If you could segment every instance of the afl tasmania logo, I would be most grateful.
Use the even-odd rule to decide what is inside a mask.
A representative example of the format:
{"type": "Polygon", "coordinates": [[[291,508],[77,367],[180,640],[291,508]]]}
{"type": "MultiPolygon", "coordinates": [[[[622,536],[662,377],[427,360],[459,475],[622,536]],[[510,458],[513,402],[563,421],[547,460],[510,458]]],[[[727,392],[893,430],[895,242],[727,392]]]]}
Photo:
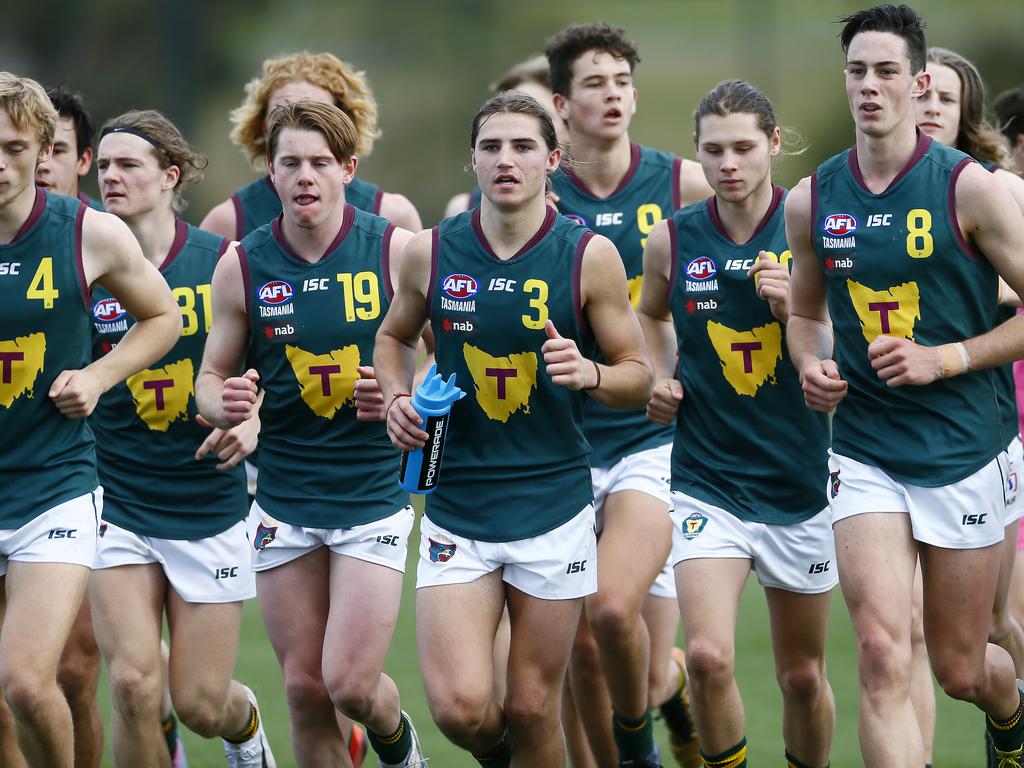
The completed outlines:
{"type": "Polygon", "coordinates": [[[277,306],[290,303],[293,297],[294,292],[292,287],[288,282],[280,280],[266,282],[259,290],[258,296],[260,302],[265,305],[272,306],[277,306]]]}
{"type": "Polygon", "coordinates": [[[114,298],[107,298],[94,303],[93,314],[96,320],[100,322],[107,323],[114,322],[124,317],[126,313],[119,301],[114,298]]]}
{"type": "Polygon", "coordinates": [[[699,281],[708,280],[715,277],[717,273],[717,267],[713,259],[706,256],[701,256],[692,260],[687,264],[686,271],[687,277],[692,280],[699,281]]]}
{"type": "Polygon", "coordinates": [[[851,234],[857,229],[858,223],[855,217],[849,214],[841,213],[829,214],[825,219],[823,227],[825,232],[834,237],[844,237],[851,234]]]}
{"type": "Polygon", "coordinates": [[[465,300],[473,298],[477,294],[479,287],[477,280],[467,274],[459,273],[449,275],[444,278],[442,286],[444,291],[450,298],[458,300],[465,300]]]}

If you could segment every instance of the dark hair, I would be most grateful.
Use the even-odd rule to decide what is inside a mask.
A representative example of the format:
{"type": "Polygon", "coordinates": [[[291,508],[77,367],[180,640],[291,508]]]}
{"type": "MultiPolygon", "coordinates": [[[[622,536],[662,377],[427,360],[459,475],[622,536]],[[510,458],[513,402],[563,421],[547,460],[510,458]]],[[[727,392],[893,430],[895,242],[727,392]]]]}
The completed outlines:
{"type": "Polygon", "coordinates": [[[166,169],[175,165],[179,170],[179,177],[174,190],[173,208],[176,213],[183,211],[187,204],[182,195],[182,186],[199,183],[208,164],[206,156],[198,152],[191,147],[181,132],[167,117],[155,110],[133,110],[111,119],[105,123],[101,132],[101,137],[109,133],[125,132],[140,136],[150,144],[161,169],[166,169]]]}
{"type": "Polygon", "coordinates": [[[278,105],[271,113],[269,127],[266,140],[266,156],[271,162],[275,160],[281,132],[286,128],[316,132],[323,135],[333,156],[339,163],[353,156],[360,137],[352,120],[339,107],[307,99],[301,99],[294,102],[289,102],[278,105]]]}
{"type": "Polygon", "coordinates": [[[754,86],[742,80],[728,80],[720,83],[702,98],[694,112],[694,134],[699,137],[701,118],[712,114],[723,117],[736,113],[747,113],[755,115],[758,120],[758,127],[770,138],[779,126],[772,105],[766,96],[754,86]]]}
{"type": "Polygon", "coordinates": [[[550,69],[550,84],[553,92],[567,96],[570,92],[573,73],[573,65],[580,56],[591,50],[608,53],[617,59],[622,59],[628,62],[631,73],[640,61],[635,43],[626,38],[623,28],[613,27],[603,21],[586,24],[569,26],[546,41],[545,53],[550,69]]]}
{"type": "Polygon", "coordinates": [[[550,83],[549,68],[547,60],[543,55],[536,55],[514,65],[508,70],[496,81],[490,85],[491,92],[495,94],[509,90],[513,90],[523,83],[533,83],[550,90],[550,83]]]}
{"type": "Polygon", "coordinates": [[[913,75],[925,70],[926,58],[925,23],[919,14],[909,6],[904,4],[897,6],[890,4],[883,4],[845,17],[839,20],[844,26],[839,36],[844,53],[848,52],[852,40],[858,33],[871,31],[891,33],[903,38],[913,75]]]}
{"type": "Polygon", "coordinates": [[[510,90],[499,93],[485,102],[473,118],[470,141],[470,149],[475,148],[476,141],[483,122],[492,115],[504,113],[529,115],[537,118],[540,123],[541,136],[550,152],[560,147],[555,128],[550,115],[544,107],[534,98],[520,91],[510,90]]]}
{"type": "Polygon", "coordinates": [[[955,147],[981,162],[993,163],[999,166],[1007,166],[1008,155],[997,130],[988,120],[985,107],[986,89],[983,80],[973,63],[957,53],[943,48],[933,47],[928,49],[927,62],[949,67],[957,74],[961,85],[960,116],[955,147]]]}
{"type": "Polygon", "coordinates": [[[1024,134],[1024,84],[999,94],[994,103],[994,108],[997,115],[1001,132],[1013,145],[1016,141],[1017,136],[1024,134]]]}
{"type": "Polygon", "coordinates": [[[94,125],[90,114],[80,94],[70,91],[63,83],[54,88],[49,90],[47,94],[60,117],[69,117],[73,123],[76,137],[77,155],[80,159],[86,150],[92,147],[94,135],[94,125]]]}

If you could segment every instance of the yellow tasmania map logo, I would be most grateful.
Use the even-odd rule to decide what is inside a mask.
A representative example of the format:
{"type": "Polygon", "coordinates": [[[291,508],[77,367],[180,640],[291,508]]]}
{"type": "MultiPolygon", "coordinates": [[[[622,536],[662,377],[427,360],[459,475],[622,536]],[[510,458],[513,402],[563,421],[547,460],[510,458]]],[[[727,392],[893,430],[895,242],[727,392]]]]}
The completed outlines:
{"type": "Polygon", "coordinates": [[[643,280],[643,273],[627,281],[629,293],[630,301],[634,309],[638,307],[639,302],[641,295],[643,280]]]}
{"type": "Polygon", "coordinates": [[[358,378],[359,350],[357,345],[353,344],[321,355],[313,354],[293,345],[286,345],[285,349],[287,358],[299,383],[301,396],[315,414],[330,420],[343,405],[354,405],[355,382],[358,378]]]}
{"type": "Polygon", "coordinates": [[[862,333],[869,344],[881,334],[913,340],[915,320],[920,319],[920,295],[916,282],[907,282],[882,291],[875,291],[848,278],[847,285],[853,305],[860,321],[862,333]]]}
{"type": "Polygon", "coordinates": [[[765,382],[776,383],[776,367],[782,355],[781,346],[782,333],[780,323],[774,322],[746,331],[737,331],[713,321],[707,321],[707,331],[721,364],[724,377],[738,394],[753,397],[765,382]]]}
{"type": "Polygon", "coordinates": [[[518,353],[503,357],[494,357],[466,342],[464,346],[464,355],[475,385],[477,401],[490,419],[506,423],[511,414],[521,410],[526,414],[530,413],[529,398],[531,391],[535,389],[538,364],[536,353],[530,352],[518,353]]]}
{"type": "Polygon", "coordinates": [[[170,424],[179,420],[187,420],[188,401],[194,392],[194,369],[191,359],[187,358],[154,370],[144,370],[128,378],[126,382],[133,399],[137,413],[151,430],[165,432],[169,429],[170,424]]]}
{"type": "Polygon", "coordinates": [[[14,400],[24,394],[29,398],[34,398],[34,383],[43,369],[46,346],[45,333],[38,332],[10,340],[0,340],[0,406],[10,408],[14,400]]]}

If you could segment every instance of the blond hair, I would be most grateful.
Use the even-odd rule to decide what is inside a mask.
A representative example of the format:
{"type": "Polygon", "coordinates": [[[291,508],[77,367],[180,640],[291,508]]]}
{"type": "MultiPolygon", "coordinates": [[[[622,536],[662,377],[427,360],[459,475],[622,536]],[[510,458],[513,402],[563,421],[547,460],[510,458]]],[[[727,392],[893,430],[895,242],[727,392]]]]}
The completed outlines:
{"type": "Polygon", "coordinates": [[[357,70],[328,52],[312,53],[304,51],[263,61],[263,75],[250,81],[245,87],[246,96],[242,104],[231,113],[231,121],[234,126],[230,134],[231,140],[247,154],[254,167],[262,169],[266,160],[266,126],[267,110],[271,94],[282,86],[303,80],[333,94],[336,106],[348,116],[357,134],[355,153],[363,156],[370,155],[374,141],[382,135],[377,126],[377,105],[365,78],[365,72],[357,70]]]}
{"type": "Polygon", "coordinates": [[[337,107],[308,99],[302,99],[297,101],[278,105],[272,112],[266,143],[265,155],[272,161],[276,155],[278,142],[282,131],[286,128],[318,132],[323,135],[335,159],[341,162],[353,156],[358,139],[358,135],[353,123],[347,115],[337,107]]]}
{"type": "Polygon", "coordinates": [[[41,151],[52,145],[58,118],[58,114],[43,87],[35,80],[25,77],[19,77],[3,70],[0,74],[0,105],[8,114],[15,128],[21,132],[31,132],[39,142],[41,151]]]}

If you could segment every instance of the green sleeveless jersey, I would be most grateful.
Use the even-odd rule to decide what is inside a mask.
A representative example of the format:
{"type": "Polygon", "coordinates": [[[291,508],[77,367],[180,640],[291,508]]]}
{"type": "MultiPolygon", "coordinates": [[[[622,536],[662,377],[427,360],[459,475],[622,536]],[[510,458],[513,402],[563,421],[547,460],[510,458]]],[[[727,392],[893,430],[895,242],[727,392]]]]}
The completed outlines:
{"type": "Polygon", "coordinates": [[[0,483],[6,492],[0,506],[0,529],[17,529],[54,506],[92,491],[98,486],[93,436],[86,420],[63,417],[47,394],[51,385],[61,371],[86,367],[90,360],[89,303],[82,262],[81,235],[86,208],[78,200],[38,190],[30,216],[11,242],[0,246],[0,433],[5,437],[5,448],[0,454],[0,483]]]}
{"type": "MultiPolygon", "coordinates": [[[[240,240],[260,226],[268,223],[282,213],[281,201],[268,175],[259,179],[236,191],[231,198],[235,211],[236,225],[235,240],[240,240]]],[[[384,193],[380,187],[355,176],[345,189],[345,198],[347,203],[367,212],[379,215],[381,199],[384,193]]]]}
{"type": "Polygon", "coordinates": [[[83,193],[79,192],[77,197],[82,204],[99,211],[105,211],[105,209],[100,201],[94,200],[83,193]]]}
{"type": "Polygon", "coordinates": [[[242,239],[240,254],[250,328],[249,360],[259,373],[265,395],[262,407],[256,502],[274,518],[304,527],[346,528],[371,522],[393,514],[409,500],[396,481],[400,454],[388,438],[384,422],[357,422],[354,395],[358,365],[372,365],[375,335],[387,311],[393,293],[389,275],[390,241],[395,228],[385,220],[347,205],[340,232],[319,261],[311,263],[297,256],[285,239],[278,218],[242,239]]]}
{"type": "Polygon", "coordinates": [[[871,367],[867,352],[870,341],[883,334],[933,346],[967,339],[991,331],[996,317],[997,277],[991,266],[976,255],[961,233],[955,215],[955,186],[959,173],[972,159],[921,134],[912,158],[884,191],[875,195],[866,189],[853,148],[821,164],[812,178],[812,241],[823,266],[828,288],[828,304],[835,335],[835,358],[841,375],[849,384],[849,393],[837,408],[833,421],[833,448],[837,453],[877,467],[902,482],[931,488],[951,484],[973,474],[1006,447],[1002,414],[999,409],[995,371],[983,370],[921,386],[887,387],[871,367]]]}
{"type": "MultiPolygon", "coordinates": [[[[212,452],[199,462],[193,456],[211,431],[197,423],[194,387],[211,321],[211,280],[216,263],[229,241],[176,220],[176,237],[160,269],[179,305],[183,324],[182,334],[172,349],[149,368],[132,375],[102,396],[89,422],[95,432],[100,480],[104,488],[104,520],[141,535],[167,539],[199,539],[217,534],[231,527],[248,513],[244,468],[240,465],[226,472],[215,469],[220,460],[212,452]]],[[[135,322],[114,297],[99,287],[92,291],[93,357],[100,358],[118,344],[135,322]]]]}
{"type": "MultiPolygon", "coordinates": [[[[553,190],[559,196],[558,208],[565,216],[612,240],[622,257],[628,282],[631,302],[635,308],[639,301],[643,276],[643,251],[648,234],[657,223],[678,209],[680,200],[679,180],[681,159],[670,154],[636,144],[631,144],[631,166],[618,187],[609,197],[599,198],[590,192],[583,181],[570,170],[562,170],[552,176],[553,190]]],[[[591,465],[601,468],[610,467],[627,455],[672,442],[672,425],[657,425],[646,419],[646,409],[612,409],[588,397],[584,406],[586,435],[593,448],[591,465]]]]}
{"type": "Polygon", "coordinates": [[[784,326],[772,315],[769,303],[756,295],[756,281],[746,274],[763,250],[786,265],[791,259],[786,240],[784,216],[784,190],[775,186],[771,205],[748,243],[733,243],[719,220],[715,197],[689,206],[673,215],[670,228],[673,258],[669,292],[669,302],[679,343],[679,377],[684,393],[676,422],[672,456],[671,488],[726,510],[742,520],[770,524],[789,524],[808,519],[826,507],[828,431],[827,415],[806,409],[799,380],[787,353],[784,326]]]}
{"type": "Polygon", "coordinates": [[[561,335],[584,347],[584,323],[580,305],[579,282],[583,250],[593,234],[549,209],[540,231],[513,257],[503,261],[494,254],[480,226],[479,208],[442,221],[433,231],[433,270],[427,303],[435,336],[437,368],[446,376],[456,372],[456,383],[469,394],[453,405],[443,458],[443,477],[436,491],[426,498],[426,513],[433,522],[459,535],[483,541],[516,541],[550,531],[577,515],[593,498],[587,455],[590,450],[582,430],[584,393],[554,385],[547,374],[541,349],[547,338],[543,325],[550,318],[561,335]]]}

